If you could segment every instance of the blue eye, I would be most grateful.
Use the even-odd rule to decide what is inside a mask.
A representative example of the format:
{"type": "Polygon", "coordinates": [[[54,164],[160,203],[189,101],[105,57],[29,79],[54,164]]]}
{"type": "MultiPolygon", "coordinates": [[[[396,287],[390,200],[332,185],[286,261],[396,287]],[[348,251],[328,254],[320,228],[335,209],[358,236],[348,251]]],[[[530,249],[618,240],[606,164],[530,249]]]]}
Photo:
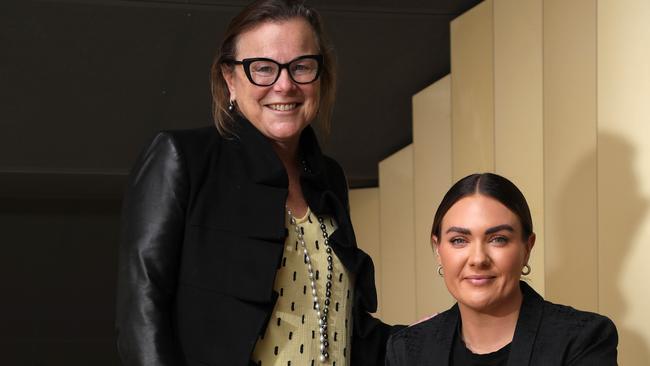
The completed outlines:
{"type": "Polygon", "coordinates": [[[464,238],[460,237],[455,237],[449,240],[449,241],[452,246],[462,246],[466,244],[467,242],[464,238]]]}
{"type": "Polygon", "coordinates": [[[492,237],[491,242],[499,245],[503,245],[508,243],[508,238],[503,236],[497,236],[493,238],[492,237]]]}

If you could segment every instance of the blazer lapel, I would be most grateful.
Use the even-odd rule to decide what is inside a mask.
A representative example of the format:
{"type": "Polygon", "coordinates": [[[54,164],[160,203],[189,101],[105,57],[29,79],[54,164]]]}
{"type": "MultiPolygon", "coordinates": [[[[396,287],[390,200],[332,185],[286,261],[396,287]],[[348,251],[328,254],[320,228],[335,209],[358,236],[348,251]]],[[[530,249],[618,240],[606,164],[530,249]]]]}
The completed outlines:
{"type": "Polygon", "coordinates": [[[453,342],[455,331],[458,327],[458,323],[460,315],[459,311],[458,304],[455,304],[450,310],[448,315],[444,321],[444,326],[440,329],[445,331],[441,331],[438,335],[438,347],[440,347],[440,352],[439,354],[445,356],[440,362],[440,366],[449,366],[449,361],[452,350],[453,342]]]}
{"type": "Polygon", "coordinates": [[[510,350],[510,354],[507,366],[516,366],[529,365],[533,351],[533,347],[539,327],[541,322],[543,309],[543,299],[529,285],[524,282],[520,282],[520,286],[523,296],[523,300],[515,331],[512,344],[510,350]]]}

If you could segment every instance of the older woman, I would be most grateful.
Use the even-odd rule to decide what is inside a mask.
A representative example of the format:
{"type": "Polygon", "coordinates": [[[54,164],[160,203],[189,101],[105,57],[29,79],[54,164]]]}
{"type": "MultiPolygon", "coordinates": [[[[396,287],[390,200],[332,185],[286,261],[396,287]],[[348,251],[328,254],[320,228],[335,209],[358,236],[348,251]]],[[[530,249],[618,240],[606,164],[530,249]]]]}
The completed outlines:
{"type": "Polygon", "coordinates": [[[131,176],[124,207],[123,238],[120,255],[117,314],[118,349],[125,365],[382,365],[385,344],[391,328],[368,315],[377,308],[371,258],[357,248],[348,210],[347,184],[338,163],[322,155],[310,124],[317,118],[327,125],[334,101],[335,67],[318,14],[297,0],[262,0],[251,4],[232,20],[211,69],[215,127],[158,133],[138,160],[131,176]]]}
{"type": "Polygon", "coordinates": [[[617,365],[617,333],[614,325],[607,317],[547,302],[520,278],[531,271],[528,261],[535,239],[530,212],[524,196],[510,180],[494,174],[472,174],[457,182],[445,195],[435,215],[432,230],[432,241],[439,264],[438,271],[457,304],[448,310],[428,320],[400,331],[389,339],[386,365],[397,366],[451,365],[456,366],[481,365],[553,366],[570,365],[617,365]]]}

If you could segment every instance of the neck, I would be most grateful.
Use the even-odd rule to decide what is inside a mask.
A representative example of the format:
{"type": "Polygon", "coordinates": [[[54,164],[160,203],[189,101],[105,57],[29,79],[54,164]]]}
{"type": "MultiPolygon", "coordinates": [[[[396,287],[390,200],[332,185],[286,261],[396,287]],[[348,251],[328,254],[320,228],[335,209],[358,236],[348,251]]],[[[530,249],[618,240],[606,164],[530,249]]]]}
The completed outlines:
{"type": "Polygon", "coordinates": [[[523,298],[521,292],[518,292],[516,298],[505,305],[501,304],[498,309],[491,311],[481,311],[459,304],[462,322],[462,337],[468,349],[477,354],[484,354],[494,352],[500,349],[511,342],[513,338],[523,298]]]}
{"type": "Polygon", "coordinates": [[[303,195],[300,183],[300,173],[298,161],[298,139],[294,141],[284,142],[273,142],[272,144],[273,148],[281,161],[286,171],[288,179],[288,194],[286,202],[286,207],[290,209],[294,216],[299,217],[303,217],[307,211],[307,204],[303,196],[303,195]]]}
{"type": "Polygon", "coordinates": [[[294,140],[286,142],[279,142],[273,141],[272,146],[275,152],[281,161],[288,173],[293,170],[297,170],[298,140],[292,141],[294,140]]]}

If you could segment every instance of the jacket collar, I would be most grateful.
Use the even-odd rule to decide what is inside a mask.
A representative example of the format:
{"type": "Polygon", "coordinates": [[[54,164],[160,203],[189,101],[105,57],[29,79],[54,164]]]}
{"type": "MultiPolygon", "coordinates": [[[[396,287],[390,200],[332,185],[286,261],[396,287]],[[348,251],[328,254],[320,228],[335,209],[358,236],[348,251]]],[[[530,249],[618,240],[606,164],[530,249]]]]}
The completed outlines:
{"type": "Polygon", "coordinates": [[[444,312],[444,318],[441,319],[442,323],[439,333],[436,336],[436,345],[442,349],[441,355],[447,355],[441,361],[441,366],[449,366],[450,354],[452,352],[454,336],[460,320],[460,313],[458,304],[454,304],[447,312],[444,312]]]}
{"type": "Polygon", "coordinates": [[[533,289],[526,282],[520,281],[520,287],[523,295],[523,299],[510,351],[510,356],[508,362],[508,366],[523,365],[528,365],[530,361],[536,336],[542,319],[544,299],[533,289]]]}
{"type": "MultiPolygon", "coordinates": [[[[357,249],[356,242],[346,203],[347,189],[344,176],[337,173],[338,169],[332,162],[328,162],[322,153],[312,126],[308,126],[302,131],[299,142],[299,152],[301,168],[301,186],[305,199],[314,213],[331,215],[337,220],[338,228],[330,237],[330,242],[336,254],[344,265],[355,277],[355,281],[364,285],[355,287],[356,301],[370,311],[376,310],[376,299],[374,283],[374,270],[369,256],[357,249]]],[[[258,213],[267,217],[257,231],[256,237],[277,238],[284,237],[284,219],[281,213],[284,209],[288,185],[288,179],[285,168],[273,148],[269,139],[245,118],[239,117],[235,119],[236,126],[234,144],[240,152],[242,167],[252,182],[249,193],[256,199],[258,213]],[[270,202],[265,210],[260,210],[260,202],[270,202]]]]}
{"type": "MultiPolygon", "coordinates": [[[[326,160],[321,151],[314,131],[311,126],[307,126],[301,133],[299,144],[299,156],[301,168],[301,181],[303,194],[312,211],[318,214],[326,214],[333,215],[339,223],[339,227],[347,225],[347,209],[334,192],[327,168],[326,160]]],[[[264,191],[288,188],[288,177],[285,169],[267,137],[262,134],[251,122],[239,115],[235,120],[235,136],[232,140],[241,154],[241,164],[254,185],[264,191]]],[[[353,234],[347,233],[338,243],[344,247],[353,246],[354,239],[353,234]]],[[[284,200],[278,208],[284,210],[284,200]]],[[[276,227],[276,223],[269,224],[276,227]]]]}
{"type": "MultiPolygon", "coordinates": [[[[254,182],[259,184],[282,188],[288,188],[288,179],[285,169],[267,137],[262,134],[251,122],[238,115],[235,119],[235,138],[238,142],[244,157],[245,168],[254,182]]],[[[322,189],[326,187],[328,183],[324,164],[324,159],[312,126],[307,126],[301,133],[299,144],[300,163],[302,169],[301,178],[322,189]]]]}

